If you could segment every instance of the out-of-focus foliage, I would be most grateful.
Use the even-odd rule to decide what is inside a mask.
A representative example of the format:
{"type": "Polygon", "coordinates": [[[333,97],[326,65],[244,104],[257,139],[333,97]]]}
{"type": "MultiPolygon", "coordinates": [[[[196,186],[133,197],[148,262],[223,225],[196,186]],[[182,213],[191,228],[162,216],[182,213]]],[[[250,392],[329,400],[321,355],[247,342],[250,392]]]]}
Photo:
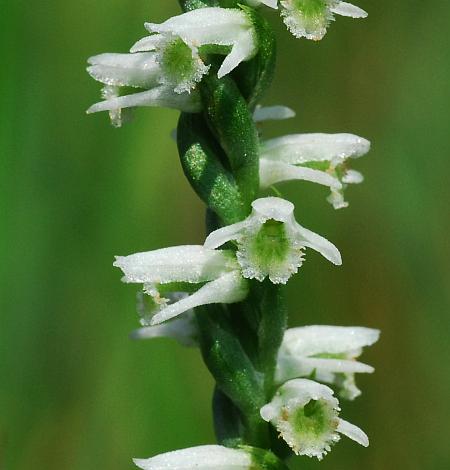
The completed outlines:
{"type": "MultiPolygon", "coordinates": [[[[144,33],[143,20],[159,22],[178,11],[176,0],[107,0],[73,2],[50,0],[43,2],[4,1],[0,18],[2,70],[1,76],[0,177],[0,293],[0,469],[72,470],[133,468],[130,459],[182,447],[213,442],[209,404],[212,383],[196,350],[185,350],[169,340],[135,343],[126,336],[137,324],[134,306],[135,286],[120,285],[120,273],[112,268],[113,255],[203,240],[203,208],[183,177],[169,132],[176,126],[177,112],[155,109],[137,110],[134,122],[119,130],[110,127],[106,114],[86,116],[83,111],[98,99],[99,87],[84,71],[87,56],[106,51],[123,51],[144,33]]],[[[365,184],[348,189],[349,209],[335,212],[324,200],[326,189],[306,183],[285,184],[281,193],[296,204],[298,220],[338,244],[344,258],[343,268],[334,268],[313,252],[288,288],[291,325],[318,323],[377,327],[383,330],[381,341],[366,353],[365,360],[376,367],[376,375],[359,378],[364,396],[343,406],[346,418],[368,431],[372,445],[367,450],[344,440],[321,464],[302,457],[291,465],[299,469],[449,469],[448,449],[450,378],[448,370],[449,257],[450,51],[448,44],[449,3],[400,0],[360,1],[358,5],[369,11],[369,18],[358,22],[339,18],[321,43],[296,40],[285,30],[276,13],[267,12],[278,32],[280,55],[276,80],[265,104],[285,103],[299,111],[296,120],[264,125],[266,136],[297,132],[352,132],[373,140],[373,151],[353,166],[365,174],[365,184]]]]}

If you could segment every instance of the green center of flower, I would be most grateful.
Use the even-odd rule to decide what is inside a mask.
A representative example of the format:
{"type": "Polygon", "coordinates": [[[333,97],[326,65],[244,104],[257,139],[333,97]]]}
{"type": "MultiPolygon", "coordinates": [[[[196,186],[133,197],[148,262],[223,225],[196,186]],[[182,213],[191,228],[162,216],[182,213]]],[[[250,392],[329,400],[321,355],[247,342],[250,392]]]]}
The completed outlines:
{"type": "Polygon", "coordinates": [[[328,2],[325,0],[293,0],[293,5],[296,10],[302,13],[305,17],[313,19],[314,18],[322,17],[325,11],[328,6],[328,2]]]}
{"type": "Polygon", "coordinates": [[[266,269],[285,260],[290,247],[290,242],[286,234],[284,223],[273,220],[269,220],[264,223],[254,239],[253,245],[254,251],[257,255],[259,259],[260,265],[264,265],[266,269]]]}
{"type": "Polygon", "coordinates": [[[322,400],[312,400],[303,407],[297,410],[290,419],[292,425],[296,432],[307,438],[313,437],[317,437],[330,430],[330,407],[322,400]]]}
{"type": "Polygon", "coordinates": [[[162,55],[161,61],[161,65],[165,73],[173,82],[178,83],[191,80],[195,74],[197,69],[197,61],[193,56],[191,48],[180,38],[175,38],[165,45],[162,55]]]}

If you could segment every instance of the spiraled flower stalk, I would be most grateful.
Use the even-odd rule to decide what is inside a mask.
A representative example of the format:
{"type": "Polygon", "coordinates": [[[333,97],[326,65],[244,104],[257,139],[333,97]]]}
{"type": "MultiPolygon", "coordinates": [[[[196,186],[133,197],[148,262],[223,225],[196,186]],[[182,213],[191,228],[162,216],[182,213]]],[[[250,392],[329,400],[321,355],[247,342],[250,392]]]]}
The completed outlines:
{"type": "Polygon", "coordinates": [[[363,348],[376,342],[380,332],[368,328],[321,326],[287,329],[287,313],[283,290],[286,283],[303,265],[306,248],[313,248],[336,266],[342,263],[338,249],[329,241],[296,222],[293,203],[277,197],[260,198],[260,191],[282,181],[301,180],[318,183],[332,191],[328,199],[336,209],[348,206],[342,193],[348,184],[362,182],[362,175],[348,168],[348,160],[366,154],[371,144],[365,139],[349,134],[296,134],[262,142],[257,126],[259,121],[292,117],[294,113],[286,107],[261,108],[260,102],[275,75],[276,41],[272,30],[258,8],[262,5],[279,10],[283,20],[294,36],[317,40],[323,37],[334,14],[356,17],[367,16],[360,8],[335,0],[178,0],[184,13],[161,24],[145,23],[149,34],[135,43],[128,54],[103,54],[90,58],[88,70],[92,77],[104,84],[103,101],[92,106],[88,112],[108,111],[114,125],[120,126],[129,108],[140,106],[166,106],[181,110],[176,136],[181,165],[191,186],[206,205],[206,239],[203,245],[173,247],[117,258],[114,264],[124,272],[124,281],[144,285],[137,304],[143,327],[133,333],[134,338],[173,337],[186,346],[198,346],[216,383],[213,400],[214,424],[219,445],[201,446],[134,461],[141,469],[213,469],[286,469],[285,458],[294,454],[322,458],[342,434],[367,447],[368,439],[362,430],[339,417],[340,407],[334,388],[342,398],[353,399],[361,393],[355,384],[355,373],[372,373],[373,368],[356,360],[363,348]]]}

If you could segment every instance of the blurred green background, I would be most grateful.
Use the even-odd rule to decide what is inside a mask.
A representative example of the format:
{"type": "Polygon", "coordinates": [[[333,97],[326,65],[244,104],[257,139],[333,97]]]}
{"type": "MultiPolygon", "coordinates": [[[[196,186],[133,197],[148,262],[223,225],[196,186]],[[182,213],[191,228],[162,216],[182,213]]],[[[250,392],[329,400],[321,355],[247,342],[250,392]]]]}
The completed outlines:
{"type": "MultiPolygon", "coordinates": [[[[0,176],[1,249],[0,406],[0,466],[1,470],[46,469],[84,470],[133,468],[131,457],[145,457],[168,450],[213,442],[210,406],[212,382],[196,350],[186,350],[169,340],[134,343],[126,335],[138,325],[133,302],[137,287],[121,285],[119,272],[112,267],[113,256],[178,244],[203,242],[203,208],[183,177],[169,132],[176,126],[177,112],[157,109],[139,109],[133,122],[118,130],[110,126],[106,114],[86,116],[84,110],[99,98],[99,86],[85,74],[86,57],[105,51],[124,51],[144,33],[143,20],[159,22],[178,12],[176,0],[23,1],[3,3],[0,22],[2,69],[1,77],[0,176]]],[[[359,0],[357,4],[370,12],[368,20],[360,21],[339,18],[321,43],[296,40],[287,33],[276,14],[266,13],[277,29],[280,56],[277,77],[264,104],[288,104],[299,112],[294,120],[264,125],[266,137],[295,132],[354,132],[373,141],[372,153],[353,165],[367,176],[363,185],[349,189],[350,208],[337,212],[324,202],[326,190],[307,183],[285,184],[280,190],[296,204],[299,221],[335,242],[343,254],[344,266],[337,269],[310,251],[303,269],[288,286],[291,325],[312,324],[365,325],[382,329],[382,340],[364,355],[364,361],[376,366],[376,375],[358,378],[364,393],[356,402],[343,404],[344,417],[366,429],[372,445],[366,450],[344,439],[321,464],[303,457],[292,461],[292,469],[450,469],[448,442],[450,409],[449,339],[449,161],[450,49],[448,45],[449,2],[412,0],[359,0]]]]}

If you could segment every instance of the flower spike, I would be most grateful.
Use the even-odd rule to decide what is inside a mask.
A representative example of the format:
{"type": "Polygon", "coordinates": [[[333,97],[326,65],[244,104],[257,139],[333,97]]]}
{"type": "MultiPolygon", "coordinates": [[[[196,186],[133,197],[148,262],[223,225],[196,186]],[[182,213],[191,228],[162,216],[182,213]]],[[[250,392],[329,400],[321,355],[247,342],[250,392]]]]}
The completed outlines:
{"type": "Polygon", "coordinates": [[[355,184],[363,182],[363,176],[358,172],[347,168],[347,161],[351,158],[357,158],[366,154],[370,148],[370,142],[364,138],[351,134],[325,134],[313,133],[288,135],[263,142],[260,158],[260,183],[262,188],[266,188],[276,183],[291,180],[303,180],[317,183],[329,187],[331,191],[328,201],[337,209],[347,207],[348,203],[344,199],[344,190],[348,184],[355,184]]]}
{"type": "Polygon", "coordinates": [[[237,257],[244,277],[261,281],[268,277],[274,283],[285,283],[296,272],[303,262],[303,249],[309,247],[317,251],[334,264],[338,265],[342,263],[340,253],[334,245],[322,237],[299,225],[294,218],[294,205],[284,199],[272,197],[256,199],[252,204],[253,211],[249,217],[243,221],[214,231],[207,238],[204,245],[208,249],[216,248],[232,240],[236,241],[238,246],[237,257]]]}
{"type": "Polygon", "coordinates": [[[261,408],[260,413],[264,420],[272,423],[277,429],[281,436],[297,455],[305,455],[311,457],[316,457],[320,460],[331,450],[331,446],[340,440],[339,434],[343,434],[365,447],[369,445],[368,437],[360,428],[339,418],[339,401],[333,396],[333,392],[329,387],[307,379],[296,379],[287,382],[279,388],[271,402],[261,408]]]}
{"type": "Polygon", "coordinates": [[[276,382],[280,384],[291,378],[314,376],[316,381],[338,386],[340,398],[352,400],[362,393],[356,386],[354,378],[355,373],[370,373],[374,371],[373,367],[354,360],[361,355],[364,347],[373,345],[379,338],[379,330],[361,327],[321,326],[308,326],[288,329],[285,333],[278,355],[276,371],[276,382]]]}
{"type": "Polygon", "coordinates": [[[151,297],[152,305],[148,310],[148,315],[141,320],[144,325],[155,325],[171,319],[198,306],[216,303],[233,303],[241,301],[247,296],[248,290],[247,282],[242,277],[237,263],[233,253],[225,250],[211,250],[196,245],[174,247],[136,254],[124,257],[117,257],[114,266],[119,267],[125,274],[123,281],[129,283],[143,283],[145,293],[151,297]],[[174,302],[170,304],[170,297],[162,297],[165,293],[186,292],[192,295],[175,298],[174,302]]]}

